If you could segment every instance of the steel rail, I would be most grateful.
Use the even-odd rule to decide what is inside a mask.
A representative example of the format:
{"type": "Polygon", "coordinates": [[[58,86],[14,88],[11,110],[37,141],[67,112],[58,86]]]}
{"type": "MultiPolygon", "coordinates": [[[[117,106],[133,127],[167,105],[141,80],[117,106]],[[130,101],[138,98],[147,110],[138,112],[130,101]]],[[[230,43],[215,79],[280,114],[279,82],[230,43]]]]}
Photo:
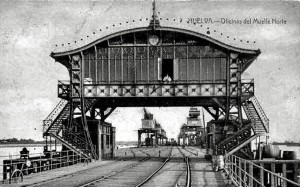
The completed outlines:
{"type": "Polygon", "coordinates": [[[122,170],[115,171],[111,174],[110,175],[102,176],[102,177],[91,181],[84,184],[77,186],[80,187],[85,187],[93,184],[113,176],[126,170],[134,167],[150,159],[150,157],[147,157],[139,161],[139,163],[131,164],[130,166],[120,169],[122,170]]]}
{"type": "MultiPolygon", "coordinates": [[[[74,173],[68,174],[63,175],[57,178],[48,179],[43,181],[34,183],[29,185],[25,185],[28,186],[32,187],[36,186],[39,186],[48,182],[57,180],[58,178],[62,179],[60,178],[65,178],[70,176],[74,176],[72,175],[83,173],[96,168],[100,168],[112,165],[118,162],[119,160],[117,160],[117,159],[113,161],[99,166],[94,166],[90,168],[84,169],[86,170],[81,170],[74,173]]],[[[132,160],[136,158],[134,157],[128,157],[130,158],[122,159],[120,160],[127,161],[132,160]]]]}
{"type": "Polygon", "coordinates": [[[141,187],[142,186],[147,182],[155,175],[164,167],[167,162],[169,162],[170,158],[169,156],[163,163],[161,166],[160,166],[151,174],[144,180],[134,187],[141,187]]]}
{"type": "MultiPolygon", "coordinates": [[[[147,155],[147,157],[143,159],[138,163],[137,164],[133,164],[120,170],[113,172],[114,173],[106,176],[103,176],[100,178],[78,186],[79,187],[85,187],[98,182],[113,176],[126,170],[131,168],[135,167],[141,163],[146,161],[150,159],[150,154],[147,153],[139,149],[137,150],[147,155]]],[[[169,154],[169,156],[159,168],[143,181],[144,182],[143,184],[139,183],[142,185],[145,183],[159,171],[165,164],[169,161],[171,153],[172,153],[172,147],[171,150],[169,154]]]]}
{"type": "Polygon", "coordinates": [[[192,154],[195,156],[198,156],[198,151],[197,153],[193,152],[195,151],[194,148],[192,152],[191,149],[186,147],[183,148],[183,149],[192,154]]]}
{"type": "Polygon", "coordinates": [[[42,186],[40,185],[45,184],[49,182],[54,181],[58,179],[66,178],[72,176],[76,174],[80,174],[85,172],[99,167],[101,168],[107,166],[109,166],[116,163],[117,161],[116,159],[115,161],[108,163],[98,166],[94,166],[90,168],[74,172],[74,173],[62,175],[62,176],[54,178],[44,180],[40,182],[33,183],[33,184],[27,185],[25,185],[29,187],[42,186]]]}
{"type": "Polygon", "coordinates": [[[171,157],[171,155],[173,147],[171,147],[171,149],[169,153],[169,155],[165,161],[164,161],[162,165],[161,165],[151,174],[145,179],[137,185],[134,187],[140,187],[142,186],[147,182],[155,175],[164,167],[166,163],[170,161],[171,157]]]}
{"type": "MultiPolygon", "coordinates": [[[[187,171],[186,174],[187,172],[186,181],[186,187],[191,187],[191,172],[189,160],[189,157],[185,156],[185,154],[181,151],[179,147],[177,145],[177,148],[181,154],[184,159],[185,162],[187,167],[187,171]]],[[[189,151],[185,149],[187,151],[191,154],[190,155],[195,153],[192,153],[189,151]]]]}
{"type": "Polygon", "coordinates": [[[186,187],[191,187],[191,172],[190,168],[189,159],[187,156],[185,160],[186,161],[187,169],[186,185],[186,187]]]}

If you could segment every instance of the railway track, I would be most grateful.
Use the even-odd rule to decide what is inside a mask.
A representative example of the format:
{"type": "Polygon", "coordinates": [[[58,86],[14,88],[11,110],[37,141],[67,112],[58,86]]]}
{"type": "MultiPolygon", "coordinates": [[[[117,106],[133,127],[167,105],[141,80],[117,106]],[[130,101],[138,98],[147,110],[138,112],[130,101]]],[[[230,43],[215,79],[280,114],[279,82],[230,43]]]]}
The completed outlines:
{"type": "Polygon", "coordinates": [[[189,160],[185,155],[185,154],[179,151],[181,151],[177,146],[177,149],[173,149],[172,155],[166,161],[162,167],[153,175],[149,176],[149,179],[145,182],[138,186],[150,187],[154,186],[158,187],[177,186],[186,186],[190,187],[191,183],[191,178],[190,171],[189,160]]]}
{"type": "Polygon", "coordinates": [[[150,180],[154,175],[161,170],[170,159],[172,152],[172,147],[169,151],[169,154],[167,158],[161,164],[161,159],[159,158],[152,158],[150,154],[140,149],[137,150],[143,153],[147,156],[147,157],[143,159],[138,163],[129,166],[113,172],[110,174],[105,176],[101,176],[100,178],[87,182],[78,186],[78,187],[97,186],[115,186],[121,184],[123,185],[121,186],[134,186],[138,187],[142,186],[150,180]]]}
{"type": "Polygon", "coordinates": [[[159,186],[163,187],[170,186],[191,186],[191,172],[188,155],[192,154],[177,147],[177,149],[170,147],[162,147],[155,150],[154,148],[144,149],[135,148],[128,150],[128,155],[122,160],[112,162],[112,163],[94,168],[87,169],[83,171],[59,178],[55,180],[47,181],[30,186],[51,186],[55,187],[60,186],[72,187],[75,186],[79,187],[96,186],[103,186],[107,187],[112,186],[133,186],[137,187],[146,186],[159,186]],[[162,157],[157,157],[159,152],[162,157]],[[129,157],[130,154],[133,157],[129,157]]]}
{"type": "Polygon", "coordinates": [[[157,158],[150,157],[158,153],[149,153],[153,150],[150,149],[146,151],[141,149],[137,149],[134,151],[138,151],[144,154],[146,157],[138,163],[129,166],[113,172],[110,174],[91,181],[85,183],[78,186],[78,187],[99,186],[131,186],[139,187],[144,186],[160,186],[164,187],[169,185],[170,186],[182,186],[191,187],[191,171],[189,162],[189,158],[181,149],[177,147],[178,153],[173,153],[172,155],[173,148],[159,150],[162,155],[162,157],[166,155],[166,152],[168,152],[168,156],[161,162],[161,158],[157,158]],[[169,175],[171,171],[174,175],[169,175]],[[178,159],[177,155],[181,155],[178,159]]]}

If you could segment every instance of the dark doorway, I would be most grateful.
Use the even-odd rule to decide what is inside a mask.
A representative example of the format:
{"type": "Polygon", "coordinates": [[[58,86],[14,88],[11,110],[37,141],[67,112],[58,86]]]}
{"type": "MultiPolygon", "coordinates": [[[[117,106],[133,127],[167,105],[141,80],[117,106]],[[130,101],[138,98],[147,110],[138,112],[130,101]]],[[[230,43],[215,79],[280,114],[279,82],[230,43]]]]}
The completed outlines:
{"type": "Polygon", "coordinates": [[[173,80],[174,80],[174,76],[173,72],[174,74],[173,69],[174,69],[173,64],[173,59],[162,59],[162,78],[165,79],[163,78],[167,76],[167,75],[173,80]]]}

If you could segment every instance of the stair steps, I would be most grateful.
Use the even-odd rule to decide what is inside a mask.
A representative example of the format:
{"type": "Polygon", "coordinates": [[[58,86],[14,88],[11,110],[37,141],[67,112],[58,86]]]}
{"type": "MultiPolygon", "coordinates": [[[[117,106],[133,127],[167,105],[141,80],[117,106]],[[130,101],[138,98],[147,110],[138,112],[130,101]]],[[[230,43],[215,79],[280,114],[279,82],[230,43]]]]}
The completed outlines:
{"type": "MultiPolygon", "coordinates": [[[[65,100],[61,100],[59,103],[44,121],[44,131],[43,136],[49,136],[54,138],[59,141],[68,148],[76,153],[84,156],[85,157],[89,157],[90,150],[85,148],[89,147],[87,145],[87,141],[83,138],[65,129],[63,129],[63,121],[68,119],[70,114],[70,102],[69,102],[65,100]],[[63,130],[63,137],[58,134],[63,130]],[[66,133],[72,137],[73,138],[67,138],[66,133]],[[80,140],[80,143],[74,141],[76,140],[80,140]],[[81,145],[85,145],[84,147],[81,145]]],[[[92,99],[94,100],[86,100],[85,109],[85,111],[89,110],[94,104],[96,100],[97,99],[92,99]]],[[[82,113],[78,113],[79,116],[82,113]]]]}
{"type": "Polygon", "coordinates": [[[216,145],[216,153],[219,154],[224,154],[225,149],[227,154],[232,154],[240,149],[249,143],[253,140],[260,136],[264,136],[268,134],[269,130],[269,121],[255,96],[254,96],[248,100],[243,104],[243,108],[247,116],[251,121],[252,122],[248,125],[239,130],[229,137],[224,140],[220,142],[216,145]],[[252,128],[254,134],[250,133],[252,128]],[[237,146],[235,144],[238,142],[237,146]]]}
{"type": "Polygon", "coordinates": [[[261,135],[268,134],[268,129],[269,121],[266,116],[256,98],[254,96],[244,103],[243,108],[246,114],[248,119],[250,119],[253,124],[254,124],[253,127],[254,133],[257,134],[261,135]]]}
{"type": "Polygon", "coordinates": [[[56,134],[51,133],[48,135],[54,138],[59,141],[68,148],[78,154],[81,155],[86,158],[89,158],[89,154],[86,152],[89,150],[80,149],[73,145],[68,141],[66,140],[62,137],[56,134]]]}

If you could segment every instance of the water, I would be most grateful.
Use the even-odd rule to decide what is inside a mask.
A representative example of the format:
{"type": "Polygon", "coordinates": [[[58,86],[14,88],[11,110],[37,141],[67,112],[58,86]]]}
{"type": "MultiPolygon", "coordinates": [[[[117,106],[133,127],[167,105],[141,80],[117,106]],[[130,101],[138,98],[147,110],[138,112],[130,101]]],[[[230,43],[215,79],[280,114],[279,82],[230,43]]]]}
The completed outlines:
{"type": "MultiPolygon", "coordinates": [[[[44,144],[27,144],[9,145],[5,144],[7,145],[0,145],[0,181],[2,180],[3,174],[3,160],[10,159],[10,158],[15,159],[20,158],[20,152],[25,146],[28,151],[29,151],[29,155],[30,157],[39,156],[43,156],[44,146],[44,144]]],[[[61,150],[61,146],[59,144],[57,147],[57,151],[59,151],[61,150]]],[[[50,147],[52,150],[56,148],[55,147],[54,145],[50,147]]]]}

